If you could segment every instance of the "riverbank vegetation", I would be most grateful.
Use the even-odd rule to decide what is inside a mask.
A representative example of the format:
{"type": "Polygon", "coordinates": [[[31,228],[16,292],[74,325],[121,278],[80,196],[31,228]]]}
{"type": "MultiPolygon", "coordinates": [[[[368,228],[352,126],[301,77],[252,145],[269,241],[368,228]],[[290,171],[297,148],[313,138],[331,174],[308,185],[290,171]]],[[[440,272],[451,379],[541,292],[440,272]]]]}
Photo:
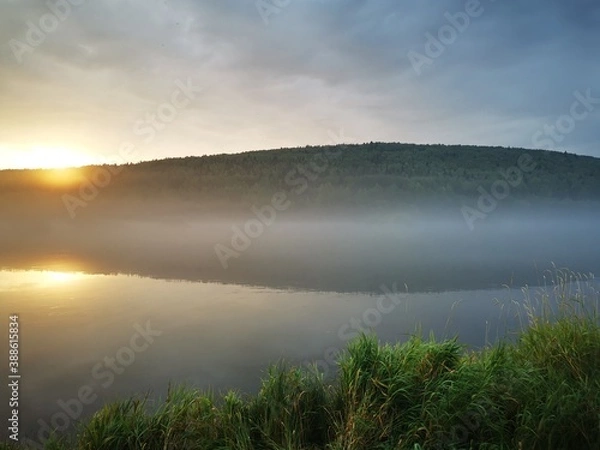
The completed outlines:
{"type": "Polygon", "coordinates": [[[382,345],[374,335],[363,335],[351,342],[338,361],[338,371],[333,379],[326,379],[316,371],[280,363],[269,369],[257,394],[246,395],[233,391],[221,396],[184,387],[172,388],[164,401],[156,402],[145,397],[127,399],[104,407],[69,438],[53,438],[45,443],[48,450],[191,449],[329,449],[333,450],[394,449],[594,449],[600,444],[600,332],[599,295],[593,279],[559,271],[548,289],[537,295],[527,295],[514,311],[522,320],[522,329],[515,335],[476,351],[465,349],[458,340],[437,341],[416,336],[403,343],[382,345]]]}

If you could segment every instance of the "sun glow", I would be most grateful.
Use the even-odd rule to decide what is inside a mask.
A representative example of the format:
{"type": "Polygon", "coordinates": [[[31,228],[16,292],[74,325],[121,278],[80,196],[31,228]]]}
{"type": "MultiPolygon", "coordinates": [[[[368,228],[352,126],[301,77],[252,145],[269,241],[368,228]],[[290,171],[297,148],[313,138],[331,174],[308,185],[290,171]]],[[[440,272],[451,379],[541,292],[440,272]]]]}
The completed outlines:
{"type": "Polygon", "coordinates": [[[40,270],[18,271],[4,271],[0,270],[0,290],[8,290],[28,288],[59,288],[62,286],[72,286],[76,283],[90,279],[94,276],[81,272],[56,271],[40,270]]]}
{"type": "Polygon", "coordinates": [[[11,159],[10,164],[11,168],[20,169],[64,169],[89,165],[98,164],[99,160],[88,153],[81,151],[77,151],[66,148],[58,147],[36,147],[29,150],[22,150],[15,152],[11,159]]]}
{"type": "Polygon", "coordinates": [[[67,272],[47,271],[42,273],[45,277],[49,283],[67,283],[76,281],[81,279],[85,277],[85,275],[81,273],[71,272],[67,272]]]}
{"type": "Polygon", "coordinates": [[[81,179],[80,169],[74,168],[69,168],[67,169],[53,169],[45,171],[42,176],[44,180],[47,184],[63,188],[74,186],[80,183],[82,178],[81,179]]]}

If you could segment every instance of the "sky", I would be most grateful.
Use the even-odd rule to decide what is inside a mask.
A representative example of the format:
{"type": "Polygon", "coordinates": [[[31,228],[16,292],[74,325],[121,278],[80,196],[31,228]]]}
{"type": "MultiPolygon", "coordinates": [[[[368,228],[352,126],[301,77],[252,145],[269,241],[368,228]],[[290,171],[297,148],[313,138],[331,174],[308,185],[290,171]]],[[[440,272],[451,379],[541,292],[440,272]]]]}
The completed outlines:
{"type": "Polygon", "coordinates": [[[548,149],[600,156],[600,3],[596,0],[470,0],[466,1],[370,0],[0,0],[0,168],[47,167],[105,162],[131,162],[177,156],[200,155],[297,146],[378,141],[484,145],[548,149]]]}

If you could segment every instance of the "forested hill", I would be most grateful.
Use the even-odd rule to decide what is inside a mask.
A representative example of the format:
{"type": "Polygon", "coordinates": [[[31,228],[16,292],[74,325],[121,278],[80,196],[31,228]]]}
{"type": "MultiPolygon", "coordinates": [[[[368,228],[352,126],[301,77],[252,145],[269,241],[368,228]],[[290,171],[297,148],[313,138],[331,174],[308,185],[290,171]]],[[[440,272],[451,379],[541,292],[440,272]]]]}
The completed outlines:
{"type": "Polygon", "coordinates": [[[61,197],[65,194],[82,198],[82,183],[89,181],[86,197],[102,198],[103,202],[137,200],[152,201],[176,199],[208,207],[235,208],[271,201],[273,194],[282,191],[299,206],[305,208],[350,208],[365,206],[383,208],[429,201],[457,204],[480,197],[486,191],[507,202],[563,201],[600,200],[600,158],[556,152],[495,147],[424,145],[389,143],[370,143],[364,144],[296,148],[160,160],[127,165],[122,168],[111,166],[81,168],[76,171],[77,183],[52,182],[48,171],[0,171],[0,203],[36,197],[39,201],[46,194],[61,197]]]}

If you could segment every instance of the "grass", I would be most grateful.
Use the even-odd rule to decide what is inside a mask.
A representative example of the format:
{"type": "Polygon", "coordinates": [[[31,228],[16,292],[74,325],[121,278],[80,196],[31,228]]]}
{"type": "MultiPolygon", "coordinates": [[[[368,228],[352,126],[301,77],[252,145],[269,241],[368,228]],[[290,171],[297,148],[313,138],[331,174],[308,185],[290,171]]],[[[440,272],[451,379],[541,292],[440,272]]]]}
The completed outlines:
{"type": "MultiPolygon", "coordinates": [[[[129,399],[106,406],[69,437],[50,439],[44,448],[53,450],[200,449],[330,450],[399,449],[600,449],[600,336],[599,295],[593,288],[593,280],[558,270],[550,285],[541,293],[527,293],[520,313],[525,321],[517,339],[498,342],[479,351],[468,351],[456,340],[438,341],[414,337],[404,344],[382,345],[374,335],[363,335],[350,343],[338,362],[339,370],[335,379],[327,382],[318,372],[280,364],[270,368],[257,395],[247,396],[232,392],[219,396],[183,387],[170,388],[167,398],[158,405],[145,398],[129,399]]],[[[0,444],[2,450],[14,447],[0,444]]]]}

